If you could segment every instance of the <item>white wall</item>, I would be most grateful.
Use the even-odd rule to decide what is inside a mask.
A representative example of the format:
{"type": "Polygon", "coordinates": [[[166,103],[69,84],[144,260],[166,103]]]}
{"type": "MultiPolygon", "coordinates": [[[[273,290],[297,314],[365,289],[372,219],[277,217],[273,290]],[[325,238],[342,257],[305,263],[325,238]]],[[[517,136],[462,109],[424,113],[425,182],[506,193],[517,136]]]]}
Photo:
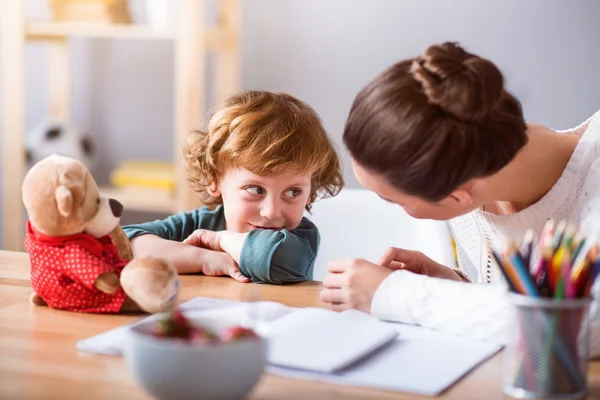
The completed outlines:
{"type": "Polygon", "coordinates": [[[314,263],[313,280],[323,280],[327,270],[327,266],[331,261],[348,258],[360,258],[376,263],[390,246],[423,252],[437,262],[453,268],[455,263],[449,227],[445,222],[412,218],[400,207],[384,200],[375,193],[363,188],[344,188],[336,197],[314,204],[310,214],[306,214],[318,227],[321,240],[317,256],[314,263]]]}
{"type": "MultiPolygon", "coordinates": [[[[492,59],[504,70],[509,86],[522,100],[527,118],[557,128],[565,128],[576,124],[600,107],[600,2],[593,0],[566,1],[562,0],[427,0],[246,0],[243,4],[243,85],[245,89],[264,89],[288,92],[308,102],[320,113],[328,130],[340,145],[344,120],[354,96],[361,87],[384,68],[403,58],[417,55],[432,43],[447,40],[459,40],[471,50],[492,59]]],[[[97,173],[98,182],[106,182],[110,170],[123,158],[148,157],[168,160],[172,155],[171,134],[172,47],[164,42],[89,40],[73,40],[72,63],[73,74],[72,115],[74,121],[95,134],[103,154],[103,161],[97,173]]],[[[27,120],[29,127],[45,113],[44,50],[42,45],[31,45],[27,52],[27,120]]],[[[349,186],[357,186],[344,153],[345,176],[349,186]]],[[[40,0],[35,0],[31,14],[39,13],[40,0]]]]}

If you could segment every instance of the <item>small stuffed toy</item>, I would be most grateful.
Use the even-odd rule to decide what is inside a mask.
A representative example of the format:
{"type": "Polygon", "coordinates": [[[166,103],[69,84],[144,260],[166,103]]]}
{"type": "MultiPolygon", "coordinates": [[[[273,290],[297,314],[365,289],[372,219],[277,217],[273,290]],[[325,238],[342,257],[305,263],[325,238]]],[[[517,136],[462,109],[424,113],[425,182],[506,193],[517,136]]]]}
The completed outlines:
{"type": "Polygon", "coordinates": [[[80,312],[99,313],[136,312],[144,311],[151,313],[167,311],[175,307],[179,293],[179,283],[177,273],[172,264],[166,260],[151,257],[136,259],[122,258],[108,233],[120,231],[119,222],[123,207],[118,201],[100,196],[96,183],[84,164],[74,159],[56,155],[52,155],[35,164],[26,175],[22,187],[22,198],[28,214],[25,248],[30,256],[32,285],[34,290],[30,300],[34,305],[47,305],[53,308],[80,312]]]}
{"type": "Polygon", "coordinates": [[[73,158],[80,161],[93,173],[99,161],[99,155],[97,143],[93,140],[93,136],[83,131],[71,122],[66,120],[54,118],[44,118],[38,122],[26,136],[26,156],[29,165],[32,165],[53,154],[57,154],[73,158]]]}

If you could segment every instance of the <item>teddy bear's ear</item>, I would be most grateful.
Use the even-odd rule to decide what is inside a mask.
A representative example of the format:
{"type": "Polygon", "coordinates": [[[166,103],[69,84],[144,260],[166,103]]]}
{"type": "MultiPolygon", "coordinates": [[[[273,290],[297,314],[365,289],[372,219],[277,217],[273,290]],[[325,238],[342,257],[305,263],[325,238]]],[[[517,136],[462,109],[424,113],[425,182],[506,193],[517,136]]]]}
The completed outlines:
{"type": "Polygon", "coordinates": [[[61,185],[56,188],[55,193],[55,197],[59,213],[65,217],[67,217],[71,214],[72,210],[73,203],[73,199],[71,191],[66,187],[61,185]]]}

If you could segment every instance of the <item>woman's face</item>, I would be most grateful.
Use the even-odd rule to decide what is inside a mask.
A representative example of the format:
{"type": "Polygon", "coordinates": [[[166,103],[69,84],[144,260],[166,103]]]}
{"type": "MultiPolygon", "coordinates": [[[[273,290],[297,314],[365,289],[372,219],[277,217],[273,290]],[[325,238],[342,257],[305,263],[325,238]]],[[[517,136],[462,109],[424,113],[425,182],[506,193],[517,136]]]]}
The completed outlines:
{"type": "Polygon", "coordinates": [[[352,159],[352,168],[357,179],[362,186],[376,193],[382,198],[387,201],[399,205],[404,209],[406,213],[415,218],[422,219],[447,220],[467,213],[478,207],[475,203],[469,191],[465,188],[458,189],[447,197],[437,202],[430,202],[417,197],[405,194],[390,184],[386,178],[365,168],[352,159]]]}

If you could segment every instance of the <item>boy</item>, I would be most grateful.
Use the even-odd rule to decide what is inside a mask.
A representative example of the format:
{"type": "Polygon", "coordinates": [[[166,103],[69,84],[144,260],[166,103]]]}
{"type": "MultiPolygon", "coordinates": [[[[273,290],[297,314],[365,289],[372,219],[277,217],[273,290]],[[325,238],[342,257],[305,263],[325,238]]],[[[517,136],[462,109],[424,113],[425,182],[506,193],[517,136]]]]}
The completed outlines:
{"type": "Polygon", "coordinates": [[[319,198],[335,196],[344,185],[338,156],[315,111],[308,105],[286,94],[257,91],[251,91],[235,95],[227,100],[223,108],[211,118],[207,132],[190,132],[185,148],[186,162],[195,190],[199,192],[205,205],[218,205],[213,211],[206,207],[174,215],[162,220],[124,227],[136,257],[151,255],[164,257],[173,261],[179,273],[201,272],[207,275],[228,275],[241,282],[250,281],[277,284],[302,282],[311,278],[320,238],[316,226],[303,216],[304,210],[310,211],[311,204],[319,198]]]}

